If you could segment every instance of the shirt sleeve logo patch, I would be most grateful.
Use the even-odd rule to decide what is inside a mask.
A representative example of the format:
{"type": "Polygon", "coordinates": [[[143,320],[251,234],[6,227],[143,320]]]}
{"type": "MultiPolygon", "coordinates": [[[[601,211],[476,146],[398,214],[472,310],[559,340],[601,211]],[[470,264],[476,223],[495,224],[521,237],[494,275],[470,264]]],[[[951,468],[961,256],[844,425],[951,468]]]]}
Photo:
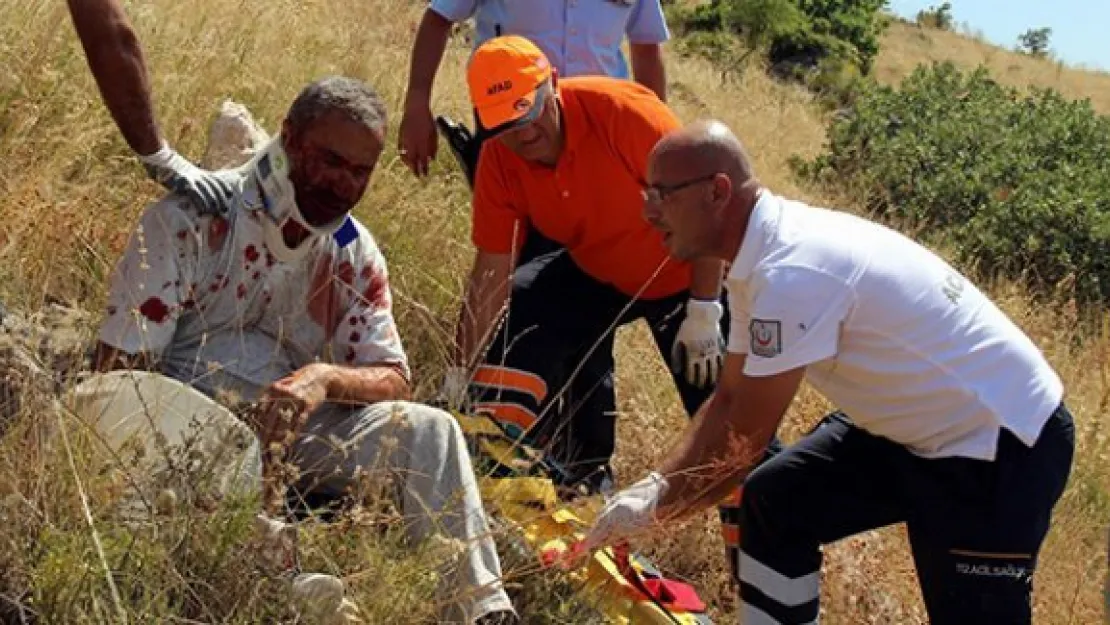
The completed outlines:
{"type": "Polygon", "coordinates": [[[750,353],[765,358],[771,358],[781,354],[781,322],[777,320],[752,319],[750,323],[751,345],[750,353]]]}

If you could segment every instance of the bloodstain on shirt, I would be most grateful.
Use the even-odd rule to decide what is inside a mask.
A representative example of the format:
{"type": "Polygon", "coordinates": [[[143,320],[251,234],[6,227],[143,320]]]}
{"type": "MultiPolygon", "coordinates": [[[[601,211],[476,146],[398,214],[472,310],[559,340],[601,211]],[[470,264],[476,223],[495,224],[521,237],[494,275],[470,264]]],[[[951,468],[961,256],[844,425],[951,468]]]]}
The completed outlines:
{"type": "Polygon", "coordinates": [[[139,310],[142,315],[155,323],[162,324],[168,316],[169,309],[160,297],[150,297],[140,306],[139,310]]]}
{"type": "Polygon", "coordinates": [[[343,261],[338,267],[336,273],[340,281],[347,285],[353,284],[355,272],[353,265],[347,261],[343,261]]]}
{"type": "Polygon", "coordinates": [[[363,296],[367,302],[371,303],[376,309],[380,309],[389,308],[389,303],[388,283],[384,271],[376,270],[372,275],[363,296]]]}
{"type": "Polygon", "coordinates": [[[254,244],[250,244],[246,246],[244,252],[244,256],[246,260],[250,263],[254,263],[260,258],[260,254],[257,248],[254,244]]]}
{"type": "Polygon", "coordinates": [[[209,249],[213,251],[218,251],[223,245],[229,230],[229,223],[224,217],[213,217],[209,225],[208,236],[209,234],[208,245],[209,249]]]}
{"type": "Polygon", "coordinates": [[[344,312],[340,306],[340,294],[337,282],[332,272],[333,257],[325,256],[317,263],[307,294],[308,299],[307,306],[310,318],[318,325],[324,329],[326,338],[329,342],[334,337],[336,328],[340,321],[344,312]]]}

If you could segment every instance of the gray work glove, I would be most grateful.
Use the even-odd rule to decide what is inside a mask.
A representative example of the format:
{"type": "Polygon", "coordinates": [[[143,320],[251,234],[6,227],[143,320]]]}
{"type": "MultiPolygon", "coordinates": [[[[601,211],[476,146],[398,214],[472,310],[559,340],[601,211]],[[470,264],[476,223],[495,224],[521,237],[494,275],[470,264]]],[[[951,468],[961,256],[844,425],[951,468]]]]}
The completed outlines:
{"type": "Polygon", "coordinates": [[[234,173],[212,172],[199,168],[187,159],[183,157],[167,144],[163,143],[162,149],[152,154],[138,156],[149,176],[167,189],[187,196],[206,213],[215,214],[223,214],[227,212],[234,193],[234,173]]]}

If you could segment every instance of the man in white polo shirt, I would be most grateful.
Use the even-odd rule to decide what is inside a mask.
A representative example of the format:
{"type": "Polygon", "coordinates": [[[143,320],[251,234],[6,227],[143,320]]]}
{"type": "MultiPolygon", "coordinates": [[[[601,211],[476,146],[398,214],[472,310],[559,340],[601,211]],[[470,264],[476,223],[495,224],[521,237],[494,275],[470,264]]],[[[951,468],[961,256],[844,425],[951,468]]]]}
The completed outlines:
{"type": "Polygon", "coordinates": [[[1032,341],[962,275],[924,247],[890,229],[846,213],[816,208],[778,197],[760,184],[738,139],[721,123],[703,121],[666,136],[652,152],[647,178],[645,216],[663,233],[671,254],[682,260],[710,256],[732,261],[727,280],[733,322],[724,372],[715,392],[658,470],[610,499],[584,543],[590,549],[705,508],[742,481],[745,489],[741,507],[740,599],[744,624],[811,623],[819,617],[820,546],[871,529],[905,521],[931,623],[1030,623],[1033,568],[1054,507],[1069,477],[1074,449],[1074,425],[1062,400],[1063,384],[1032,341]],[[755,462],[791,403],[803,378],[840,408],[796,444],[755,469],[755,462]]]}

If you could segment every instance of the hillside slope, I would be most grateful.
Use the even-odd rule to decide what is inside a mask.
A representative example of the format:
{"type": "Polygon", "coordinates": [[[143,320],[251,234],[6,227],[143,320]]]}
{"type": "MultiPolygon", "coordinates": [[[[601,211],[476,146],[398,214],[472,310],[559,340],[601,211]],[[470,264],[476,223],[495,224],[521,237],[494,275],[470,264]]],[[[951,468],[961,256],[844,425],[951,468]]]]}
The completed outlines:
{"type": "Polygon", "coordinates": [[[1073,99],[1090,99],[1095,110],[1110,115],[1110,73],[1074,68],[1050,59],[1039,59],[991,44],[970,34],[922,27],[902,21],[893,21],[884,35],[874,69],[874,77],[881,82],[895,84],[910,73],[917,64],[950,61],[959,66],[970,69],[984,64],[998,81],[1017,87],[1035,86],[1043,88],[1052,88],[1073,99]]]}
{"type": "MultiPolygon", "coordinates": [[[[431,179],[418,182],[398,160],[393,150],[412,40],[422,3],[389,0],[241,3],[155,0],[128,8],[148,52],[160,119],[171,143],[193,159],[203,150],[208,122],[225,97],[244,103],[272,133],[301,85],[317,76],[338,71],[366,79],[381,91],[390,109],[390,140],[357,215],[377,234],[390,264],[401,332],[417,373],[418,397],[429,397],[443,368],[445,344],[472,251],[466,235],[468,190],[443,145],[431,179]]],[[[100,101],[62,2],[27,0],[0,4],[0,262],[0,296],[12,309],[33,310],[54,299],[99,312],[108,274],[139,212],[161,192],[139,169],[100,101]]],[[[1106,402],[1110,394],[1110,338],[1079,334],[1074,309],[1040,307],[1012,285],[992,283],[989,290],[1047,354],[1069,387],[1069,402],[1079,424],[1076,469],[1045,547],[1035,595],[1038,624],[1095,623],[1106,548],[1105,521],[1110,510],[1106,402]]],[[[28,446],[24,437],[0,439],[0,467],[14,495],[0,500],[0,518],[18,520],[0,526],[0,595],[18,596],[34,582],[37,606],[49,606],[60,622],[93,622],[112,605],[80,504],[82,488],[94,501],[112,491],[102,476],[83,474],[58,449],[28,446]],[[45,559],[35,546],[44,536],[61,546],[45,559]]],[[[833,190],[804,188],[791,177],[788,158],[821,151],[825,120],[809,94],[750,68],[726,84],[706,61],[670,54],[671,100],[682,119],[716,116],[729,124],[750,147],[760,178],[782,194],[851,210],[833,190]]],[[[135,620],[167,622],[173,617],[249,624],[268,614],[248,573],[204,550],[236,539],[217,518],[194,522],[186,555],[161,543],[166,537],[133,534],[110,517],[107,507],[94,507],[96,525],[113,536],[110,564],[135,568],[133,552],[144,554],[121,608],[135,620]]],[[[902,528],[894,527],[860,536],[827,549],[823,585],[825,623],[924,623],[924,617],[902,528]]],[[[622,484],[637,479],[669,446],[686,420],[644,327],[621,330],[618,357],[619,430],[617,466],[622,484]]],[[[420,563],[401,560],[371,531],[346,533],[343,528],[314,534],[307,542],[312,563],[348,577],[356,600],[374,623],[414,616],[410,606],[427,600],[420,563]],[[381,592],[383,585],[405,589],[403,594],[381,592]]],[[[731,622],[735,603],[712,513],[648,545],[666,571],[692,580],[713,603],[718,622],[731,622]]],[[[912,27],[893,25],[876,69],[881,79],[893,80],[909,71],[912,62],[952,53],[960,63],[988,57],[981,45],[950,33],[919,33],[912,27]]],[[[463,67],[468,44],[460,38],[451,42],[433,97],[437,111],[469,121],[463,67]]],[[[784,433],[790,441],[819,419],[828,406],[808,390],[792,408],[784,433]]],[[[1044,67],[998,50],[989,58],[1019,81],[1053,80],[1044,67]]],[[[1064,71],[1069,86],[1110,106],[1110,78],[1064,71]]],[[[527,622],[565,622],[558,605],[527,622]]],[[[43,414],[27,410],[20,416],[28,430],[40,423],[43,414]]],[[[509,568],[513,583],[529,585],[531,571],[509,568]]],[[[539,593],[526,607],[559,601],[539,593]]]]}

